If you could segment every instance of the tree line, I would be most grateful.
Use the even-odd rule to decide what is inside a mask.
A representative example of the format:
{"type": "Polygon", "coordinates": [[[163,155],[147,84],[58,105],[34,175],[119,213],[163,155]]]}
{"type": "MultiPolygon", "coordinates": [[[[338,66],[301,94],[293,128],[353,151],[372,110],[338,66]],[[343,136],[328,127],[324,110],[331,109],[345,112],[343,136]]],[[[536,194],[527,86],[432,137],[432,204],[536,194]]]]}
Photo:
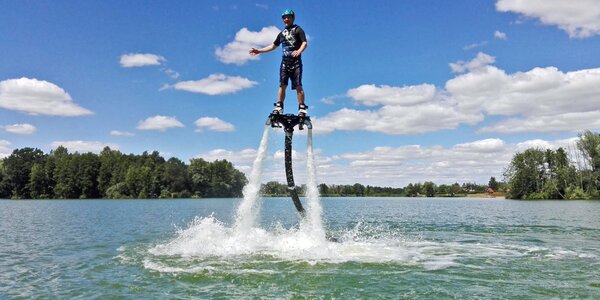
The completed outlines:
{"type": "Polygon", "coordinates": [[[11,154],[0,161],[0,198],[25,199],[36,199],[111,198],[116,199],[139,198],[178,198],[201,197],[240,197],[244,186],[247,182],[246,176],[226,160],[206,161],[200,158],[194,158],[187,164],[176,158],[165,159],[156,151],[151,153],[145,152],[141,155],[127,154],[105,147],[99,154],[89,153],[69,153],[67,148],[61,146],[47,154],[38,149],[30,148],[15,149],[11,154]]]}
{"type": "Polygon", "coordinates": [[[507,190],[509,197],[515,199],[600,199],[600,134],[588,130],[580,134],[576,145],[576,149],[570,149],[571,156],[562,148],[555,150],[534,148],[530,148],[514,155],[511,162],[504,173],[508,185],[507,190]]]}
{"type": "MultiPolygon", "coordinates": [[[[320,195],[326,197],[397,197],[418,197],[422,196],[431,197],[450,197],[463,196],[467,194],[475,194],[488,193],[489,188],[495,191],[504,191],[506,188],[506,184],[502,182],[498,182],[495,177],[491,177],[487,185],[472,183],[463,183],[445,184],[437,185],[431,181],[427,181],[423,183],[410,183],[406,186],[401,188],[370,186],[370,185],[365,186],[359,183],[351,185],[319,184],[318,187],[320,195]]],[[[271,181],[262,185],[261,190],[264,196],[286,196],[288,193],[287,185],[275,181],[271,181]]],[[[306,191],[306,187],[303,185],[296,188],[301,195],[306,191]]]]}
{"type": "MultiPolygon", "coordinates": [[[[89,153],[69,153],[65,147],[61,146],[47,154],[38,149],[30,148],[15,149],[11,155],[0,160],[0,198],[25,199],[36,199],[111,198],[116,199],[139,198],[240,197],[247,181],[246,176],[226,160],[206,161],[200,158],[191,159],[189,165],[176,158],[165,159],[156,151],[139,155],[127,154],[105,147],[99,154],[89,153]]],[[[485,193],[490,190],[504,192],[508,198],[519,199],[600,199],[600,134],[589,131],[580,134],[574,150],[569,153],[563,147],[556,150],[531,148],[514,155],[509,165],[504,171],[504,182],[499,182],[492,176],[487,185],[472,183],[436,184],[430,181],[413,183],[401,188],[371,186],[358,183],[352,185],[320,184],[318,188],[321,196],[354,196],[358,197],[405,196],[449,197],[485,193]]],[[[288,196],[287,186],[274,180],[262,185],[262,193],[266,196],[288,196]]],[[[303,194],[307,187],[299,186],[299,192],[303,194]]]]}

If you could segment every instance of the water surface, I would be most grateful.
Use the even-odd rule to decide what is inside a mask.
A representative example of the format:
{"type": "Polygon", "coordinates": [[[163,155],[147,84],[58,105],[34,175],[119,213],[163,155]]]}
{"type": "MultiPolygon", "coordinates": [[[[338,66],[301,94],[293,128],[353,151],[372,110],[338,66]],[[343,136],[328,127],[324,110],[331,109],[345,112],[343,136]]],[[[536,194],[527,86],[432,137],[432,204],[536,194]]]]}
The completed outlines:
{"type": "Polygon", "coordinates": [[[319,238],[300,226],[291,201],[286,198],[262,199],[259,227],[249,229],[240,237],[232,227],[240,199],[167,200],[70,200],[20,201],[0,200],[0,298],[81,298],[100,297],[155,298],[296,298],[485,298],[508,299],[552,298],[599,298],[600,291],[600,201],[517,201],[493,199],[379,198],[322,198],[323,218],[328,237],[336,238],[337,242],[319,238]]]}

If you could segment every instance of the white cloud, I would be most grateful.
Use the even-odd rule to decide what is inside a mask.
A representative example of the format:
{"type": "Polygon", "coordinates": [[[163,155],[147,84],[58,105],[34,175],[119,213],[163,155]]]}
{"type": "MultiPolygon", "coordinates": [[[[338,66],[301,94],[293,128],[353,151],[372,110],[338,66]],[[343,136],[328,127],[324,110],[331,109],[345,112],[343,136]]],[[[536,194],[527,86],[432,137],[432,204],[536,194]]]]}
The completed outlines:
{"type": "Polygon", "coordinates": [[[142,130],[154,130],[164,132],[168,129],[173,128],[177,128],[186,127],[182,123],[175,118],[171,117],[156,115],[158,116],[150,117],[138,123],[137,129],[142,130]]]}
{"type": "Polygon", "coordinates": [[[563,72],[554,67],[537,68],[527,71],[510,74],[492,65],[496,58],[484,53],[478,53],[474,59],[450,64],[453,71],[463,73],[447,81],[444,89],[436,89],[433,85],[427,84],[406,87],[364,85],[348,90],[347,96],[354,100],[355,104],[365,106],[382,106],[376,109],[343,108],[321,117],[312,117],[315,133],[328,133],[338,130],[378,132],[388,134],[415,134],[455,128],[462,124],[474,125],[484,120],[485,116],[503,116],[508,118],[498,118],[494,123],[478,130],[481,132],[569,132],[600,129],[600,68],[563,72]]]}
{"type": "Polygon", "coordinates": [[[210,95],[215,95],[232,94],[244,89],[251,88],[258,83],[249,79],[237,76],[227,76],[223,74],[213,74],[206,78],[195,81],[185,81],[176,83],[173,87],[178,90],[182,90],[195,93],[200,93],[210,95]]]}
{"type": "Polygon", "coordinates": [[[549,25],[555,25],[568,33],[571,38],[586,38],[595,35],[600,35],[600,0],[579,0],[575,1],[555,0],[530,0],[526,1],[520,0],[498,0],[496,3],[496,10],[503,12],[512,12],[523,15],[527,17],[539,19],[543,23],[549,25]]]}
{"type": "Polygon", "coordinates": [[[85,153],[89,152],[98,153],[102,151],[105,147],[109,147],[114,150],[119,149],[119,146],[115,144],[99,142],[100,141],[90,141],[75,140],[71,141],[56,141],[51,143],[50,146],[52,149],[56,149],[57,147],[62,146],[66,148],[71,152],[76,152],[85,153]]]}
{"type": "Polygon", "coordinates": [[[110,133],[111,136],[118,136],[125,137],[134,136],[134,134],[130,132],[124,131],[112,130],[110,133]]]}
{"type": "Polygon", "coordinates": [[[463,47],[464,50],[470,50],[475,48],[479,48],[484,46],[488,44],[488,42],[486,41],[482,41],[482,42],[470,44],[463,47]]]}
{"type": "Polygon", "coordinates": [[[12,153],[12,149],[10,147],[11,143],[8,141],[4,140],[0,140],[0,159],[4,158],[8,156],[12,153]]]}
{"type": "Polygon", "coordinates": [[[167,60],[163,57],[155,54],[145,53],[128,53],[130,54],[125,54],[120,57],[120,62],[121,66],[126,68],[137,67],[149,66],[160,65],[167,60]]]}
{"type": "Polygon", "coordinates": [[[597,99],[600,95],[600,68],[575,71],[564,73],[554,67],[540,68],[535,68],[529,71],[510,74],[493,66],[488,66],[479,72],[473,72],[462,75],[450,80],[446,84],[446,89],[464,108],[475,109],[484,109],[488,114],[497,115],[554,115],[564,113],[585,112],[600,110],[600,103],[597,99]]]}
{"type": "Polygon", "coordinates": [[[455,150],[459,150],[467,152],[490,153],[497,152],[503,150],[505,146],[505,142],[500,139],[494,138],[482,140],[468,143],[458,144],[453,147],[455,150]]]}
{"type": "Polygon", "coordinates": [[[477,60],[456,66],[457,71],[467,70],[471,71],[447,81],[445,89],[448,95],[457,105],[459,111],[504,116],[510,117],[480,129],[479,132],[500,132],[505,133],[528,132],[548,132],[581,131],[587,129],[600,129],[600,104],[598,100],[600,96],[600,68],[563,72],[554,67],[537,68],[524,72],[517,72],[509,75],[503,70],[485,63],[493,60],[486,60],[475,69],[466,66],[477,60]]]}
{"type": "Polygon", "coordinates": [[[46,81],[27,78],[24,77],[19,79],[11,79],[0,81],[0,107],[11,110],[19,111],[33,115],[68,116],[80,116],[93,114],[93,112],[78,105],[73,102],[71,96],[61,88],[54,84],[46,81]]]}
{"type": "Polygon", "coordinates": [[[221,132],[230,132],[236,130],[233,124],[224,121],[218,118],[214,117],[202,117],[195,121],[195,125],[197,126],[196,132],[201,132],[204,130],[214,131],[221,132]]]}
{"type": "Polygon", "coordinates": [[[258,32],[251,31],[246,28],[240,29],[236,34],[234,40],[226,45],[222,48],[217,48],[215,53],[219,60],[224,63],[229,64],[243,65],[250,60],[258,60],[261,55],[253,56],[247,52],[252,48],[261,48],[271,44],[276,38],[280,31],[277,27],[273,26],[269,27],[264,27],[258,32]]]}
{"type": "MultiPolygon", "coordinates": [[[[357,182],[368,185],[404,187],[409,183],[432,181],[438,184],[450,184],[456,182],[473,182],[484,184],[493,176],[502,181],[502,173],[510,162],[514,154],[532,147],[555,149],[561,146],[567,150],[574,149],[577,138],[570,139],[550,141],[538,140],[530,140],[509,144],[500,139],[486,139],[463,143],[448,147],[411,145],[396,147],[375,147],[366,151],[345,153],[331,157],[323,157],[320,151],[316,150],[317,183],[338,184],[353,184],[357,182]]],[[[258,153],[253,149],[245,149],[241,151],[233,151],[217,149],[198,156],[207,160],[226,159],[248,175],[251,171],[252,163],[258,153]]],[[[274,180],[284,183],[285,179],[282,150],[268,155],[264,163],[263,182],[274,180]]],[[[298,185],[306,182],[306,153],[301,151],[293,152],[295,181],[298,185]]]]}
{"type": "Polygon", "coordinates": [[[169,68],[165,69],[161,69],[167,76],[173,79],[176,79],[180,77],[180,74],[177,72],[171,69],[167,69],[169,68]]]}
{"type": "Polygon", "coordinates": [[[561,113],[555,115],[541,116],[530,116],[526,118],[511,118],[504,120],[498,122],[480,129],[477,133],[487,133],[491,132],[506,133],[537,132],[581,132],[587,130],[595,130],[600,129],[600,110],[587,112],[561,113]]]}
{"type": "Polygon", "coordinates": [[[331,132],[335,130],[354,131],[360,130],[390,134],[411,134],[431,132],[444,129],[453,129],[462,123],[473,124],[480,122],[483,118],[483,114],[462,113],[449,104],[431,103],[411,107],[395,106],[385,106],[378,110],[357,110],[345,108],[331,113],[321,118],[313,118],[314,132],[319,134],[331,132]]]}
{"type": "Polygon", "coordinates": [[[367,106],[386,105],[400,105],[407,106],[431,101],[434,98],[436,90],[434,85],[426,84],[412,86],[396,87],[384,85],[378,86],[372,84],[370,85],[362,85],[356,88],[348,90],[347,95],[356,102],[367,106]]]}
{"type": "Polygon", "coordinates": [[[24,123],[26,124],[14,124],[10,125],[2,126],[7,132],[18,134],[22,134],[26,135],[33,134],[37,129],[36,127],[30,124],[24,123]]]}
{"type": "Polygon", "coordinates": [[[502,40],[507,40],[507,36],[506,33],[499,31],[495,31],[494,34],[494,38],[502,40]]]}
{"type": "Polygon", "coordinates": [[[476,57],[472,60],[467,62],[463,61],[459,61],[455,63],[449,63],[451,70],[455,73],[463,73],[467,71],[477,71],[488,65],[493,64],[496,58],[481,52],[479,52],[476,57]]]}

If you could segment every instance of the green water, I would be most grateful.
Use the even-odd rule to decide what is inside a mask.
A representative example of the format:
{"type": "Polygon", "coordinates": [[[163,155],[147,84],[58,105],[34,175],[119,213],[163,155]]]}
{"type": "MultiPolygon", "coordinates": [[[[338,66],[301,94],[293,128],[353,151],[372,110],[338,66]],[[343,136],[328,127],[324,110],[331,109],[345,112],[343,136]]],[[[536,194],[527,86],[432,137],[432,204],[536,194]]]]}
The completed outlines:
{"type": "Polygon", "coordinates": [[[102,200],[0,201],[0,299],[23,298],[128,298],[150,299],[181,298],[328,298],[348,299],[397,298],[463,299],[468,298],[503,299],[600,298],[600,201],[517,201],[493,199],[322,198],[324,227],[337,241],[315,239],[300,228],[290,200],[276,198],[263,200],[259,227],[251,229],[241,236],[236,236],[232,224],[239,199],[168,200],[102,200]]]}

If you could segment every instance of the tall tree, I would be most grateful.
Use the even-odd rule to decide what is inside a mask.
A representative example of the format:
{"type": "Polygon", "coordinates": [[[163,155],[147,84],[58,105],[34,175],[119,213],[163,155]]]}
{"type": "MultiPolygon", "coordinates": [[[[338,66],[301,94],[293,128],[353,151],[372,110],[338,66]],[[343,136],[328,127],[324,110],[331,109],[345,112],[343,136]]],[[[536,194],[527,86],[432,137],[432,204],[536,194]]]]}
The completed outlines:
{"type": "Polygon", "coordinates": [[[499,190],[498,189],[499,184],[498,183],[496,180],[496,178],[492,176],[489,181],[488,183],[488,187],[495,191],[499,190]]]}
{"type": "Polygon", "coordinates": [[[431,197],[435,196],[436,188],[434,183],[430,181],[427,181],[423,183],[423,190],[427,197],[431,197]]]}
{"type": "Polygon", "coordinates": [[[7,187],[10,192],[10,197],[18,199],[30,198],[30,187],[29,183],[31,170],[34,164],[43,164],[45,157],[44,153],[41,150],[32,148],[14,149],[11,155],[4,159],[4,167],[5,177],[7,181],[7,187]]]}

